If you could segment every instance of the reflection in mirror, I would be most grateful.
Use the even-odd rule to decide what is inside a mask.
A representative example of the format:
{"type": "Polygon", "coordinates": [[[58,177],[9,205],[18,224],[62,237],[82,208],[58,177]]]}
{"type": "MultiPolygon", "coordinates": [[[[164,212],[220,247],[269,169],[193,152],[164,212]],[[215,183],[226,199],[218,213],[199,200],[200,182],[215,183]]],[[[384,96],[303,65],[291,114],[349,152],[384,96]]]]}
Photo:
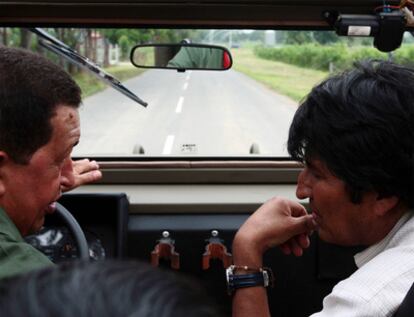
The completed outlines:
{"type": "Polygon", "coordinates": [[[143,45],[135,46],[131,52],[131,63],[137,67],[146,68],[162,68],[183,70],[187,69],[196,70],[226,70],[232,67],[232,59],[229,51],[224,47],[208,45],[186,44],[156,44],[152,45],[143,45]]]}

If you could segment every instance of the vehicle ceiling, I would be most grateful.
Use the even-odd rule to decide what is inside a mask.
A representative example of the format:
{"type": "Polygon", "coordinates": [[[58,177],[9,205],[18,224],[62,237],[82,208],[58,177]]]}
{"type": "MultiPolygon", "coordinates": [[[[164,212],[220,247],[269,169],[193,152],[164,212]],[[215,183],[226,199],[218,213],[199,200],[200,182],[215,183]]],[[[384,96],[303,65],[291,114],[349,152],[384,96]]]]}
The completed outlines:
{"type": "MultiPolygon", "coordinates": [[[[63,1],[41,0],[23,0],[13,1],[1,0],[0,5],[0,24],[4,25],[25,26],[29,25],[44,26],[92,26],[96,27],[115,26],[144,26],[148,27],[161,26],[209,27],[224,28],[229,26],[243,28],[251,26],[257,28],[295,28],[330,28],[323,17],[323,13],[328,10],[349,14],[372,14],[374,8],[385,3],[381,0],[322,0],[318,1],[312,0],[211,0],[162,0],[124,0],[120,1],[104,0],[67,0],[63,1]]],[[[401,1],[384,1],[390,5],[398,5],[401,1]]]]}

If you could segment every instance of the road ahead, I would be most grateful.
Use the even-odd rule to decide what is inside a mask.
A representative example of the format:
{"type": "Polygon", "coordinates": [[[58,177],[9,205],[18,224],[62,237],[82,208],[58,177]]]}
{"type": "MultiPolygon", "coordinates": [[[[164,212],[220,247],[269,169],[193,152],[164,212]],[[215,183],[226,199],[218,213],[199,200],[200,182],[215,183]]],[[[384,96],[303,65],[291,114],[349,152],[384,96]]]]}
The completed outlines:
{"type": "Polygon", "coordinates": [[[259,144],[260,154],[285,156],[288,129],[296,107],[296,103],[285,97],[277,94],[251,79],[235,71],[218,72],[202,71],[194,71],[182,73],[162,70],[150,70],[140,76],[124,82],[126,86],[149,104],[146,109],[111,88],[85,99],[80,111],[82,135],[81,141],[74,151],[75,156],[100,155],[131,155],[136,144],[143,146],[146,155],[187,155],[218,156],[247,155],[253,142],[259,144]]]}

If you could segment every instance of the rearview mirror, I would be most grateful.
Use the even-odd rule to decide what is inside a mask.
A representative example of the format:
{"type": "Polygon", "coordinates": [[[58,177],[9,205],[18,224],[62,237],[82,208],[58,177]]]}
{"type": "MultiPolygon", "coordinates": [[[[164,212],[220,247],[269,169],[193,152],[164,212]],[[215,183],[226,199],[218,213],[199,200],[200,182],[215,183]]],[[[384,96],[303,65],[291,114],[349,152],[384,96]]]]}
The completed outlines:
{"type": "Polygon", "coordinates": [[[232,64],[232,58],[230,53],[226,48],[212,45],[192,44],[152,44],[138,45],[132,48],[130,56],[131,63],[135,66],[141,68],[175,69],[179,71],[192,70],[226,70],[231,68],[232,64]]]}

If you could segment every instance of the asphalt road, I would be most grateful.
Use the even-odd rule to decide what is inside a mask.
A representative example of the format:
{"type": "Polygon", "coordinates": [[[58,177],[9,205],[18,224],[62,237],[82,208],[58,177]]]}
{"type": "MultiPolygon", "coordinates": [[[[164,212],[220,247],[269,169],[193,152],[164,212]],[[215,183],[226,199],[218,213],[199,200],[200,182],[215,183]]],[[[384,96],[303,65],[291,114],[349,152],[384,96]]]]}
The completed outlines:
{"type": "Polygon", "coordinates": [[[164,70],[151,70],[138,77],[128,80],[123,84],[150,104],[144,108],[111,88],[85,99],[80,111],[82,135],[80,144],[74,149],[74,156],[105,155],[132,155],[135,148],[143,147],[146,155],[156,156],[163,155],[237,156],[248,155],[252,144],[257,143],[261,155],[285,156],[288,129],[297,105],[287,97],[279,95],[244,75],[234,71],[217,72],[203,71],[193,71],[182,73],[164,70]]]}

